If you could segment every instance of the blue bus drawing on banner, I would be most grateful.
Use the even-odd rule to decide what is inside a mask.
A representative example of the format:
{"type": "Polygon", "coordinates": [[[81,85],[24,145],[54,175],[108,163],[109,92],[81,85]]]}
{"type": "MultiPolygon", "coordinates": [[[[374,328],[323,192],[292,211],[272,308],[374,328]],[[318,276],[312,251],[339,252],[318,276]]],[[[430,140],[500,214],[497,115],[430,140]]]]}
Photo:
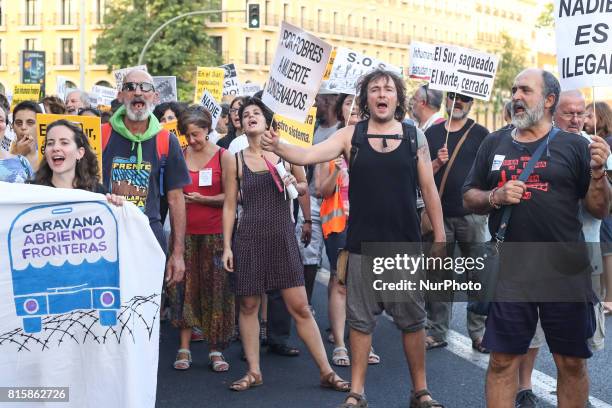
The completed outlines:
{"type": "Polygon", "coordinates": [[[97,310],[101,326],[112,326],[117,324],[117,313],[121,306],[117,224],[116,218],[105,202],[80,202],[61,204],[36,206],[23,211],[13,220],[9,232],[8,241],[14,300],[17,316],[23,317],[23,330],[27,333],[41,332],[43,317],[71,312],[77,310],[97,310]]]}

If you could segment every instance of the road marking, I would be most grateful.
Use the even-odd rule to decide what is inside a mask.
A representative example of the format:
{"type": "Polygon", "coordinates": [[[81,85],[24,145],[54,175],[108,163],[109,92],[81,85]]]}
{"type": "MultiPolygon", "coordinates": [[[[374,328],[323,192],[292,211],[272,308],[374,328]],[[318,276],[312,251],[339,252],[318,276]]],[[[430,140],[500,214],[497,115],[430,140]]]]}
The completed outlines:
{"type": "MultiPolygon", "coordinates": [[[[453,330],[449,330],[447,337],[448,345],[446,349],[461,358],[485,370],[488,368],[489,355],[474,351],[471,346],[471,340],[467,337],[453,330]]],[[[556,389],[556,379],[546,374],[534,369],[532,376],[532,384],[533,390],[540,400],[544,401],[556,407],[557,406],[556,389]]],[[[610,404],[589,395],[589,399],[593,407],[598,408],[612,408],[610,404]]],[[[329,272],[325,269],[321,268],[317,276],[317,281],[327,286],[329,279],[329,272]]],[[[383,313],[383,316],[392,321],[391,317],[383,313]]]]}

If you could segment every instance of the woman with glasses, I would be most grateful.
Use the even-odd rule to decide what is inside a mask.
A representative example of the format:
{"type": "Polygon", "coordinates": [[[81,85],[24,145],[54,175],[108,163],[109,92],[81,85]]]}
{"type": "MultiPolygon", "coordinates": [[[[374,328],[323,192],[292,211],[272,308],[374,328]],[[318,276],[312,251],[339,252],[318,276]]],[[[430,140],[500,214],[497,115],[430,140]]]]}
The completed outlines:
{"type": "Polygon", "coordinates": [[[234,98],[230,104],[229,115],[228,129],[228,133],[217,141],[217,145],[226,149],[229,149],[230,143],[238,136],[244,133],[242,127],[238,112],[240,108],[244,103],[245,97],[241,96],[234,98]]]}

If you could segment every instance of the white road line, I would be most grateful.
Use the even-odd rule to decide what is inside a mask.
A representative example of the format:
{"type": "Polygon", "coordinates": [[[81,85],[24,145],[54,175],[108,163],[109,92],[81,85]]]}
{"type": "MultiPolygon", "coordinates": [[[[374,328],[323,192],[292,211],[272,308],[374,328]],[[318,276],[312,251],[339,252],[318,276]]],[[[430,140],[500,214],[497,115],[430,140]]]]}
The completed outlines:
{"type": "MultiPolygon", "coordinates": [[[[471,345],[471,341],[468,337],[450,329],[447,338],[448,345],[446,349],[461,358],[481,368],[486,370],[488,366],[489,356],[486,354],[479,353],[472,349],[471,345]]],[[[542,400],[554,406],[557,406],[556,389],[556,379],[539,371],[534,369],[532,376],[532,385],[534,393],[542,400]]],[[[329,271],[321,268],[317,276],[317,280],[324,285],[328,285],[329,275],[329,271]]],[[[592,405],[596,408],[612,408],[610,404],[591,396],[589,398],[592,405]]],[[[391,319],[387,314],[382,315],[391,321],[391,319]]]]}

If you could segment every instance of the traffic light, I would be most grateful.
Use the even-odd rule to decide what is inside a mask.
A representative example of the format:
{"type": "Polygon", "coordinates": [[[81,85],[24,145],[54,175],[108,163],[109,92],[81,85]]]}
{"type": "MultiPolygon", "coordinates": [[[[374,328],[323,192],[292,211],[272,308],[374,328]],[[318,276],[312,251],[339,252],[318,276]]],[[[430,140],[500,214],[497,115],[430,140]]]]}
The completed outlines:
{"type": "Polygon", "coordinates": [[[248,28],[255,29],[259,28],[260,26],[260,5],[258,4],[249,4],[248,7],[248,28]]]}

